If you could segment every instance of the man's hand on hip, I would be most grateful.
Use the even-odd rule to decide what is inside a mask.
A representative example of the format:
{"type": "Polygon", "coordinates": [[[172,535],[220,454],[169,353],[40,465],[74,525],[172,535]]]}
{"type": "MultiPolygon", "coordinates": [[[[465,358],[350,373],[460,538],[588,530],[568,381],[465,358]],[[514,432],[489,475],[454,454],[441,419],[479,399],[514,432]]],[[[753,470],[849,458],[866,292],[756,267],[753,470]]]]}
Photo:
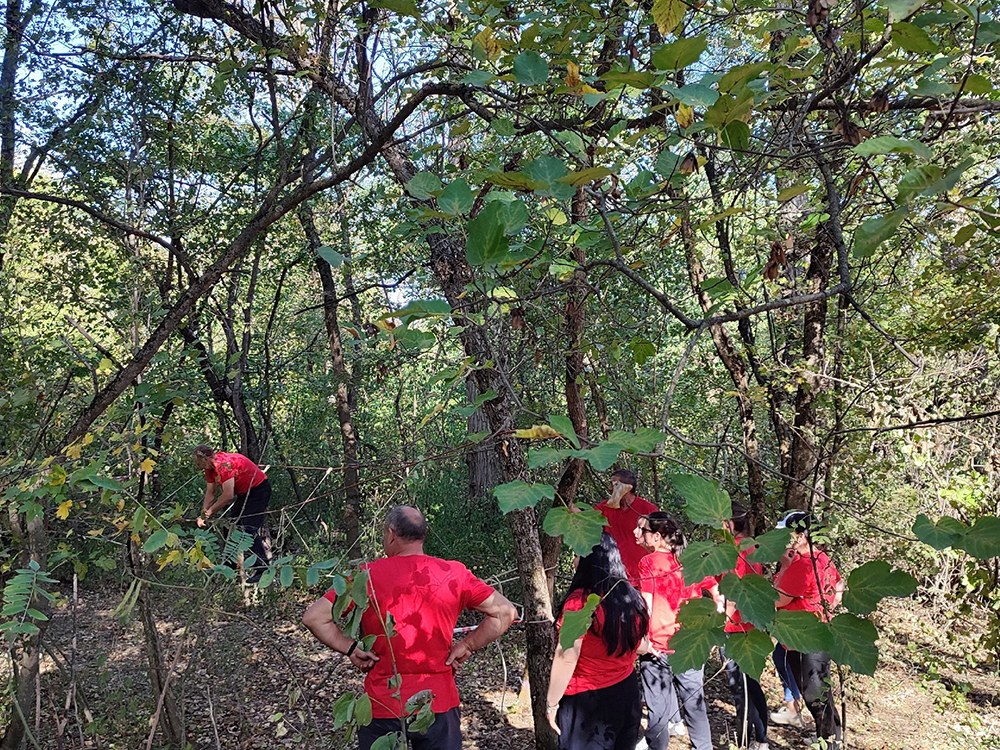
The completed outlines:
{"type": "Polygon", "coordinates": [[[367,672],[371,670],[380,659],[374,652],[369,651],[365,651],[360,648],[355,648],[353,652],[348,657],[352,664],[362,671],[367,672]]]}
{"type": "Polygon", "coordinates": [[[445,664],[452,667],[453,671],[457,671],[473,652],[473,650],[467,643],[465,639],[453,644],[445,663],[445,664]]]}

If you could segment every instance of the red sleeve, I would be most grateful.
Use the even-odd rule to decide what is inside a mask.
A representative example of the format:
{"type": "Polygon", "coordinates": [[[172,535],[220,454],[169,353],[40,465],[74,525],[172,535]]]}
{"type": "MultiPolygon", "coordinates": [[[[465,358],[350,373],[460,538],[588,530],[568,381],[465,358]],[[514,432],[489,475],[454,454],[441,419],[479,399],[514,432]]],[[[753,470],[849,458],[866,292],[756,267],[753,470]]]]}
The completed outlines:
{"type": "Polygon", "coordinates": [[[228,460],[224,460],[215,465],[214,470],[217,477],[217,483],[221,484],[230,479],[235,478],[235,469],[232,463],[228,460]]]}
{"type": "Polygon", "coordinates": [[[654,593],[653,584],[653,575],[651,569],[651,565],[649,561],[649,554],[640,560],[638,568],[640,588],[640,591],[644,593],[654,593]]]}
{"type": "Polygon", "coordinates": [[[462,592],[463,590],[462,604],[463,608],[473,608],[481,604],[495,592],[494,588],[490,586],[474,575],[463,564],[461,568],[463,580],[462,592]]]}
{"type": "Polygon", "coordinates": [[[576,590],[568,596],[556,624],[557,630],[561,628],[563,621],[563,617],[566,612],[578,611],[582,609],[586,602],[581,590],[576,590]]]}

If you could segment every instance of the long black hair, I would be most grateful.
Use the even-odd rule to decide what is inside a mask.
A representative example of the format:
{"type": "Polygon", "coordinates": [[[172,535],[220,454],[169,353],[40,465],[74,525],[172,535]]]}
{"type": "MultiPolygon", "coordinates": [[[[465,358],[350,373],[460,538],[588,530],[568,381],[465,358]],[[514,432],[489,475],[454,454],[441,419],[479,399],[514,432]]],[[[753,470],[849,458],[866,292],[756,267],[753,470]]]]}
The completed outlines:
{"type": "Polygon", "coordinates": [[[686,539],[675,518],[670,514],[664,511],[654,511],[645,517],[651,531],[660,534],[663,539],[671,548],[673,554],[678,555],[687,545],[686,539]]]}
{"type": "MultiPolygon", "coordinates": [[[[611,535],[605,531],[599,544],[594,546],[590,554],[581,558],[570,585],[567,597],[579,591],[585,599],[591,593],[601,596],[604,618],[603,627],[598,634],[603,641],[609,656],[622,655],[635,650],[648,631],[649,619],[645,604],[637,590],[628,582],[626,570],[617,545],[611,535]]],[[[566,604],[564,598],[560,610],[566,604]]]]}

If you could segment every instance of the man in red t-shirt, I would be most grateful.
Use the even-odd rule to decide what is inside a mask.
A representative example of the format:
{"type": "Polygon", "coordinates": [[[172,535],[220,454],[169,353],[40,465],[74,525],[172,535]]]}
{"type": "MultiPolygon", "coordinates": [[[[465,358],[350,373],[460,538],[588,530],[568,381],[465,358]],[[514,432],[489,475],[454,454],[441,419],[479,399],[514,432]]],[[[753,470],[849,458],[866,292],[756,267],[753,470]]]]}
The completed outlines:
{"type": "Polygon", "coordinates": [[[198,526],[204,528],[209,518],[232,504],[233,510],[230,516],[237,527],[254,538],[250,550],[257,558],[247,582],[254,583],[259,580],[264,569],[271,561],[260,531],[266,522],[266,514],[271,495],[271,487],[265,472],[248,458],[240,454],[217,452],[208,445],[198,445],[194,452],[195,464],[205,472],[206,488],[202,512],[197,521],[198,526]]]}
{"type": "Polygon", "coordinates": [[[626,569],[630,583],[637,587],[639,582],[639,563],[647,553],[636,541],[634,532],[640,518],[658,510],[653,504],[635,494],[637,487],[637,477],[631,470],[621,469],[612,473],[611,497],[597,505],[596,509],[606,517],[607,521],[606,527],[618,546],[622,561],[626,569]]]}
{"type": "Polygon", "coordinates": [[[436,719],[424,735],[407,730],[414,750],[461,750],[459,697],[453,673],[476,650],[483,648],[504,633],[516,618],[516,610],[505,597],[472,574],[462,563],[426,556],[422,549],[428,526],[420,510],[400,505],[387,514],[382,545],[387,556],[361,566],[369,575],[369,604],[360,621],[365,636],[377,636],[370,650],[344,633],[332,617],[332,605],[337,595],[331,590],[308,608],[302,622],[326,646],[348,656],[353,665],[366,672],[365,690],[371,700],[373,721],[359,730],[360,750],[368,750],[378,738],[400,730],[408,698],[426,689],[434,695],[431,704],[436,719]],[[453,631],[462,609],[473,609],[487,615],[478,627],[461,640],[453,643],[453,631]]]}

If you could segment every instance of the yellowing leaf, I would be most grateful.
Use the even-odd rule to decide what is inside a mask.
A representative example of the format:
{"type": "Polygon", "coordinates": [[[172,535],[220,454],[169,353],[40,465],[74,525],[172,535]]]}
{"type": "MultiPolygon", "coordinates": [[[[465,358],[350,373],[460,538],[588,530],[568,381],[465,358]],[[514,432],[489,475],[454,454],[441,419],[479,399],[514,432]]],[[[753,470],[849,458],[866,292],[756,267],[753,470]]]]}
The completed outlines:
{"type": "Polygon", "coordinates": [[[675,119],[679,127],[686,129],[692,126],[695,120],[693,108],[684,104],[680,104],[674,114],[675,119]]]}
{"type": "Polygon", "coordinates": [[[603,93],[598,90],[587,84],[582,84],[579,89],[579,93],[584,94],[596,94],[603,93]]]}
{"type": "Polygon", "coordinates": [[[72,459],[80,459],[83,446],[77,441],[65,448],[64,452],[66,456],[72,459]]]}
{"type": "Polygon", "coordinates": [[[567,86],[571,88],[575,88],[581,84],[581,80],[578,66],[572,62],[567,62],[567,74],[564,81],[567,86]]]}
{"type": "Polygon", "coordinates": [[[69,517],[69,512],[73,505],[73,500],[67,500],[60,504],[56,512],[57,518],[65,520],[69,517]]]}
{"type": "Polygon", "coordinates": [[[481,46],[485,52],[489,60],[495,60],[501,53],[501,47],[496,37],[492,28],[487,27],[473,37],[473,44],[481,46]]]}
{"type": "Polygon", "coordinates": [[[169,564],[180,561],[182,557],[180,550],[174,549],[169,552],[169,553],[159,560],[159,570],[161,571],[169,564]]]}
{"type": "Polygon", "coordinates": [[[147,474],[151,474],[156,463],[152,458],[147,458],[141,463],[140,467],[141,471],[147,474]]]}
{"type": "Polygon", "coordinates": [[[548,425],[533,425],[531,428],[518,430],[514,432],[515,437],[525,439],[541,439],[557,437],[561,437],[560,433],[548,425]]]}
{"type": "Polygon", "coordinates": [[[659,32],[664,35],[673,32],[682,19],[686,10],[686,6],[682,0],[654,0],[652,11],[653,18],[657,25],[659,32]]]}
{"type": "Polygon", "coordinates": [[[85,446],[89,445],[93,442],[94,438],[93,433],[86,433],[83,439],[82,444],[85,446]]]}

